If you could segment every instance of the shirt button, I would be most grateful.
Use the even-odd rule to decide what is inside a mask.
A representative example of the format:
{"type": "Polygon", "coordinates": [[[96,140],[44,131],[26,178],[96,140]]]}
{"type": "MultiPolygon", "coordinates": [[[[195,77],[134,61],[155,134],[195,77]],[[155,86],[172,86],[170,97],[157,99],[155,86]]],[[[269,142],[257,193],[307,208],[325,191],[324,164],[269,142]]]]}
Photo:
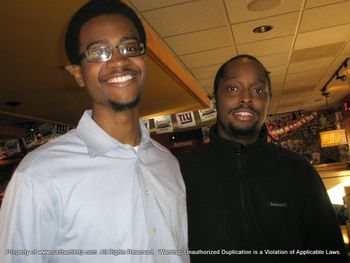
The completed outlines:
{"type": "Polygon", "coordinates": [[[152,226],[152,230],[151,230],[153,234],[156,234],[157,230],[157,228],[153,227],[152,226]]]}
{"type": "Polygon", "coordinates": [[[148,196],[149,195],[149,191],[147,190],[145,190],[145,195],[148,196]]]}

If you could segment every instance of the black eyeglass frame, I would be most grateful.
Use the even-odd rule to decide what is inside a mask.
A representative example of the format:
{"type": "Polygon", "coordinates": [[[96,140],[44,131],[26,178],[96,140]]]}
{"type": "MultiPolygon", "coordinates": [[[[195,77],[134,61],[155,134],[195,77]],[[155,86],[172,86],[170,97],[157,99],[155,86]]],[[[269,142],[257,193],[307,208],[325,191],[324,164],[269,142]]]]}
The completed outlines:
{"type": "Polygon", "coordinates": [[[114,49],[118,49],[119,53],[123,56],[128,57],[136,57],[144,55],[146,51],[143,43],[139,42],[133,42],[131,43],[126,43],[113,46],[114,45],[103,45],[100,47],[106,48],[110,48],[111,50],[110,56],[108,58],[101,60],[97,61],[91,60],[89,58],[89,52],[90,48],[88,47],[85,52],[81,53],[79,56],[79,61],[80,61],[84,58],[86,58],[88,62],[104,62],[108,61],[112,58],[114,49]],[[136,55],[127,55],[126,53],[128,45],[132,44],[136,44],[134,43],[138,43],[140,51],[140,53],[136,55]]]}

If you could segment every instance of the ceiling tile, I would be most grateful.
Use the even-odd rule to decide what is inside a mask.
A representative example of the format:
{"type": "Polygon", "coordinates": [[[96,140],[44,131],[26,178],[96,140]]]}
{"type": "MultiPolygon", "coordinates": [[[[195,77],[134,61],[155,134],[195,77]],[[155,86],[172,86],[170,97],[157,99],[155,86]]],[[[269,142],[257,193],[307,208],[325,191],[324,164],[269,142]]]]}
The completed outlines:
{"type": "Polygon", "coordinates": [[[288,61],[288,53],[282,53],[278,54],[267,56],[258,57],[259,60],[266,68],[270,67],[274,67],[278,66],[287,65],[288,61]]]}
{"type": "Polygon", "coordinates": [[[215,64],[222,64],[234,56],[237,55],[233,47],[227,47],[225,48],[220,48],[212,50],[196,53],[180,56],[180,58],[187,67],[190,68],[200,67],[207,66],[215,64]]]}
{"type": "Polygon", "coordinates": [[[332,76],[340,66],[342,64],[343,64],[346,58],[350,56],[346,55],[340,55],[335,58],[335,59],[328,67],[328,69],[323,79],[322,80],[325,84],[332,76]]]}
{"type": "MultiPolygon", "coordinates": [[[[251,11],[247,9],[248,4],[248,0],[225,0],[225,3],[230,21],[231,24],[262,18],[291,12],[300,10],[301,4],[301,0],[286,1],[282,1],[279,5],[271,9],[264,11],[251,11]]],[[[265,2],[269,1],[264,0],[265,2]]]]}
{"type": "Polygon", "coordinates": [[[281,84],[273,85],[273,84],[271,85],[272,91],[272,92],[275,98],[275,94],[277,94],[282,93],[283,87],[283,83],[279,83],[281,84]]]}
{"type": "Polygon", "coordinates": [[[301,86],[295,86],[287,88],[286,87],[283,91],[283,95],[286,95],[298,93],[298,94],[300,93],[311,92],[314,86],[313,85],[309,86],[305,86],[299,85],[301,86]]]}
{"type": "Polygon", "coordinates": [[[279,86],[279,85],[284,83],[284,80],[285,76],[280,75],[278,76],[273,76],[269,77],[271,78],[271,85],[272,87],[279,86]]]}
{"type": "Polygon", "coordinates": [[[221,65],[220,63],[219,65],[215,65],[204,67],[197,68],[191,69],[191,72],[199,79],[203,79],[215,77],[216,74],[218,70],[221,65]]]}
{"type": "Polygon", "coordinates": [[[338,53],[339,49],[343,46],[343,42],[339,42],[341,43],[336,43],[327,45],[314,47],[293,51],[290,61],[290,63],[295,63],[303,61],[311,60],[319,58],[326,57],[334,56],[338,53]]]}
{"type": "Polygon", "coordinates": [[[335,43],[345,42],[349,38],[350,34],[350,24],[348,25],[344,25],[325,29],[317,30],[305,33],[302,33],[298,35],[295,43],[294,50],[304,49],[307,48],[327,45],[335,43]]]}
{"type": "Polygon", "coordinates": [[[237,46],[239,55],[240,54],[248,54],[259,57],[263,56],[276,54],[285,52],[289,51],[290,48],[292,44],[293,38],[292,36],[286,36],[288,37],[283,37],[275,39],[266,40],[243,44],[237,46]]]}
{"type": "Polygon", "coordinates": [[[316,83],[317,84],[319,80],[318,76],[317,78],[313,77],[315,78],[310,78],[297,80],[293,81],[289,81],[285,83],[284,88],[286,90],[293,89],[297,89],[303,87],[315,87],[316,83]]]}
{"type": "Polygon", "coordinates": [[[326,73],[326,75],[325,73],[319,81],[318,82],[316,86],[315,84],[315,89],[316,87],[319,91],[322,88],[331,77],[334,74],[330,74],[326,73]]]}
{"type": "Polygon", "coordinates": [[[350,18],[349,14],[350,6],[350,1],[347,1],[339,3],[333,5],[329,5],[316,8],[308,9],[304,11],[299,30],[299,32],[306,32],[322,28],[327,28],[333,26],[345,24],[350,23],[350,18]]]}
{"type": "Polygon", "coordinates": [[[279,67],[268,68],[266,69],[270,72],[270,76],[272,77],[282,75],[284,76],[286,72],[287,68],[287,66],[277,66],[279,67]]]}
{"type": "Polygon", "coordinates": [[[320,6],[324,5],[333,4],[338,2],[342,2],[344,0],[307,0],[306,7],[307,8],[317,7],[320,6]]]}
{"type": "Polygon", "coordinates": [[[175,5],[183,3],[188,2],[188,0],[153,0],[149,1],[141,0],[127,0],[129,1],[135,6],[137,10],[141,11],[152,10],[150,9],[160,8],[168,6],[175,5]]]}
{"type": "Polygon", "coordinates": [[[268,107],[267,114],[269,115],[270,114],[274,114],[277,110],[278,104],[272,104],[270,103],[268,107]]]}
{"type": "Polygon", "coordinates": [[[331,64],[334,59],[334,57],[326,57],[324,58],[316,59],[303,61],[301,62],[293,63],[289,64],[288,71],[288,73],[297,73],[301,72],[308,71],[311,69],[319,69],[326,68],[331,64]]]}
{"type": "Polygon", "coordinates": [[[305,92],[301,93],[297,93],[285,95],[283,93],[280,99],[280,106],[286,106],[287,103],[291,103],[292,104],[296,102],[305,101],[305,100],[310,94],[310,92],[305,92]]]}
{"type": "Polygon", "coordinates": [[[312,80],[316,79],[320,80],[324,73],[325,73],[326,69],[321,69],[323,70],[315,70],[302,72],[296,73],[287,74],[286,81],[286,82],[290,82],[297,81],[302,82],[300,83],[307,82],[308,80],[312,80]]]}
{"type": "Polygon", "coordinates": [[[182,55],[215,49],[226,47],[233,46],[233,43],[231,33],[228,27],[219,28],[208,30],[192,33],[166,38],[164,39],[166,43],[170,46],[177,55],[182,55]]]}
{"type": "Polygon", "coordinates": [[[234,35],[236,43],[237,44],[247,43],[251,42],[280,37],[282,36],[293,35],[296,29],[297,22],[298,20],[298,16],[299,12],[295,12],[291,13],[262,19],[252,21],[233,25],[232,28],[234,35]],[[273,26],[273,30],[263,33],[254,33],[253,30],[255,28],[263,25],[269,25],[273,26]]]}
{"type": "Polygon", "coordinates": [[[203,79],[201,79],[199,80],[203,87],[208,91],[210,91],[210,95],[211,94],[213,93],[213,89],[214,77],[211,78],[203,79]]]}
{"type": "Polygon", "coordinates": [[[305,104],[303,106],[303,110],[306,111],[310,111],[324,109],[326,107],[323,103],[319,102],[313,102],[315,103],[311,103],[305,104]]]}
{"type": "Polygon", "coordinates": [[[282,93],[282,89],[277,89],[277,90],[273,87],[272,91],[272,95],[271,100],[273,102],[279,102],[279,99],[282,93]]]}
{"type": "Polygon", "coordinates": [[[340,84],[342,85],[338,85],[330,86],[327,90],[331,93],[331,97],[334,93],[349,93],[350,95],[350,88],[347,82],[343,83],[340,84]]]}
{"type": "Polygon", "coordinates": [[[174,6],[143,12],[142,14],[145,18],[162,37],[187,33],[227,25],[228,21],[225,15],[225,9],[222,1],[218,0],[202,0],[200,1],[196,1],[174,6]]]}
{"type": "Polygon", "coordinates": [[[305,106],[307,104],[317,104],[322,105],[326,104],[325,99],[325,97],[321,95],[321,93],[316,94],[312,93],[312,95],[304,102],[305,106]]]}
{"type": "Polygon", "coordinates": [[[349,40],[344,48],[342,49],[341,54],[349,54],[350,56],[350,40],[349,40]]]}

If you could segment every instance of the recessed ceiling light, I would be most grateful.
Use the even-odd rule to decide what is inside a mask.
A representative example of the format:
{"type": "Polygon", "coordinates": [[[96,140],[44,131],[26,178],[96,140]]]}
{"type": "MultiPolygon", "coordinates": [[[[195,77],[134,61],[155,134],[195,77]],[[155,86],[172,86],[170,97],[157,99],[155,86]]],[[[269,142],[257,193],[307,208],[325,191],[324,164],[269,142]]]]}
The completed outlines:
{"type": "Polygon", "coordinates": [[[6,101],[4,104],[8,105],[6,106],[16,107],[20,105],[21,103],[18,101],[6,101]]]}
{"type": "Polygon", "coordinates": [[[279,5],[284,0],[253,0],[247,5],[247,9],[250,11],[264,11],[269,10],[279,5]]]}
{"type": "Polygon", "coordinates": [[[253,29],[253,32],[256,33],[264,33],[269,31],[272,30],[273,26],[269,25],[262,25],[264,26],[260,26],[253,29]]]}

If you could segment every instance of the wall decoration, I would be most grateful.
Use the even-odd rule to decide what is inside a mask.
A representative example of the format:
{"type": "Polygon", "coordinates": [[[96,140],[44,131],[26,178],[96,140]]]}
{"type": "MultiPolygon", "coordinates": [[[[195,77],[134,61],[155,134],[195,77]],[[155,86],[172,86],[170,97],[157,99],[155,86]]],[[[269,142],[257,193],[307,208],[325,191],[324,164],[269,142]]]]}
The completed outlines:
{"type": "Polygon", "coordinates": [[[18,139],[10,139],[5,142],[5,146],[7,157],[11,157],[21,152],[20,144],[18,139]]]}
{"type": "Polygon", "coordinates": [[[201,121],[203,122],[215,119],[217,118],[217,113],[215,108],[209,108],[207,109],[200,110],[198,111],[201,121]]]}
{"type": "Polygon", "coordinates": [[[176,116],[177,123],[179,128],[192,127],[196,125],[195,119],[194,117],[194,113],[191,111],[187,111],[189,112],[177,113],[176,116]]]}
{"type": "Polygon", "coordinates": [[[157,134],[162,133],[173,132],[173,128],[172,124],[171,115],[166,115],[164,116],[155,117],[154,119],[154,121],[156,132],[157,134]]]}
{"type": "Polygon", "coordinates": [[[288,135],[288,133],[296,131],[301,128],[304,124],[308,123],[317,118],[317,114],[318,113],[314,112],[308,115],[304,116],[303,116],[297,120],[295,118],[295,114],[294,116],[290,118],[286,117],[282,118],[279,121],[278,119],[272,120],[267,121],[266,125],[267,125],[270,135],[275,139],[279,139],[288,135]]]}

